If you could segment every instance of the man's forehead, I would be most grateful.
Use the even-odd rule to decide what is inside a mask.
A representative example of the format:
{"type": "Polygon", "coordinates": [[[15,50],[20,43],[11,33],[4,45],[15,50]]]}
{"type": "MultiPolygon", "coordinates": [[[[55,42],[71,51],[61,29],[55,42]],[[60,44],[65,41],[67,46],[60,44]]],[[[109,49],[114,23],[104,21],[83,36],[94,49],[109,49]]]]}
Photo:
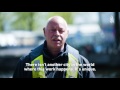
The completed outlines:
{"type": "Polygon", "coordinates": [[[67,29],[66,25],[64,23],[58,22],[49,22],[49,25],[48,23],[47,28],[54,28],[54,29],[56,28],[59,29],[57,28],[62,29],[67,29]]]}
{"type": "Polygon", "coordinates": [[[54,16],[50,18],[49,17],[48,22],[54,20],[61,20],[65,21],[62,17],[58,16],[54,16]]]}
{"type": "Polygon", "coordinates": [[[52,23],[53,24],[65,24],[65,21],[62,19],[58,18],[54,18],[52,19],[47,23],[50,24],[52,23]]]}
{"type": "Polygon", "coordinates": [[[64,27],[64,24],[67,28],[67,23],[66,22],[62,17],[56,16],[51,18],[48,20],[47,26],[52,25],[50,24],[59,25],[63,25],[64,27]]]}

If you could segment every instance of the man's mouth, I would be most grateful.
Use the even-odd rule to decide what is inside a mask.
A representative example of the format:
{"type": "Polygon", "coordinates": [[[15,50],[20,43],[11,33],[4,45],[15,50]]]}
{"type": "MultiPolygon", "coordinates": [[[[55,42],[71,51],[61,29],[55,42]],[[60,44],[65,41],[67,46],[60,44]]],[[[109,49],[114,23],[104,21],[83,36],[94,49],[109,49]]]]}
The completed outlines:
{"type": "Polygon", "coordinates": [[[58,39],[57,39],[53,39],[53,41],[62,41],[58,39]]]}
{"type": "Polygon", "coordinates": [[[61,38],[59,37],[54,37],[53,36],[52,41],[59,43],[61,42],[61,38]]]}

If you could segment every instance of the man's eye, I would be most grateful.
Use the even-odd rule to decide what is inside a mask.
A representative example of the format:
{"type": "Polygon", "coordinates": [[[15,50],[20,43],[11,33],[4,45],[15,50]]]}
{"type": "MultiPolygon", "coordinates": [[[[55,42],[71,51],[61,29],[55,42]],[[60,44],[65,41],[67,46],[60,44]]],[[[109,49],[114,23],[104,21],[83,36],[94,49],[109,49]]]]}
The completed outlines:
{"type": "Polygon", "coordinates": [[[49,31],[53,32],[56,30],[52,29],[49,31]]]}
{"type": "Polygon", "coordinates": [[[63,30],[58,31],[61,33],[62,33],[65,31],[63,30]]]}

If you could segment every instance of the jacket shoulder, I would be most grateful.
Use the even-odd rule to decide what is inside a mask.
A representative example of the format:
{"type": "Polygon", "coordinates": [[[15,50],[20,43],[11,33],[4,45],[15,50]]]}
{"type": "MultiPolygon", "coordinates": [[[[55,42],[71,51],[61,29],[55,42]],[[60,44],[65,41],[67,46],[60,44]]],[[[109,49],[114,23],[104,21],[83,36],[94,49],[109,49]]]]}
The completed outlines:
{"type": "Polygon", "coordinates": [[[36,58],[37,57],[42,54],[43,48],[44,45],[42,43],[41,45],[32,50],[31,51],[29,54],[29,55],[31,59],[32,60],[36,58]]]}
{"type": "Polygon", "coordinates": [[[89,62],[85,57],[80,54],[79,55],[79,51],[71,46],[69,45],[67,45],[68,51],[70,53],[75,56],[79,61],[80,59],[80,62],[85,63],[89,63],[89,62]]]}
{"type": "Polygon", "coordinates": [[[21,57],[20,58],[19,62],[24,63],[29,62],[29,63],[41,54],[42,52],[43,45],[41,45],[35,48],[36,49],[31,50],[31,52],[26,55],[24,55],[21,57]]]}
{"type": "Polygon", "coordinates": [[[68,53],[69,53],[75,56],[76,57],[80,56],[79,55],[79,51],[71,46],[67,44],[68,53]]]}

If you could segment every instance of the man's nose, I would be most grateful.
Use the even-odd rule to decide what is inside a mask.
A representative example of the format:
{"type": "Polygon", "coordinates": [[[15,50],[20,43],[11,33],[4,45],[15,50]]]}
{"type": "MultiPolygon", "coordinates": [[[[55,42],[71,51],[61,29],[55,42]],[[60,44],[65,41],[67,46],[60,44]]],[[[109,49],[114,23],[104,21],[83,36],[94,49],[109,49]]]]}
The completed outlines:
{"type": "Polygon", "coordinates": [[[56,30],[54,34],[56,35],[60,35],[60,34],[58,30],[56,30]]]}

